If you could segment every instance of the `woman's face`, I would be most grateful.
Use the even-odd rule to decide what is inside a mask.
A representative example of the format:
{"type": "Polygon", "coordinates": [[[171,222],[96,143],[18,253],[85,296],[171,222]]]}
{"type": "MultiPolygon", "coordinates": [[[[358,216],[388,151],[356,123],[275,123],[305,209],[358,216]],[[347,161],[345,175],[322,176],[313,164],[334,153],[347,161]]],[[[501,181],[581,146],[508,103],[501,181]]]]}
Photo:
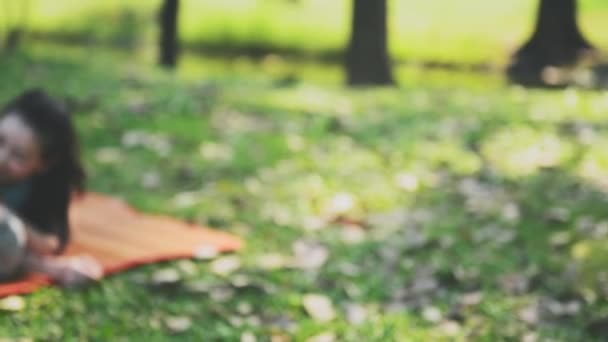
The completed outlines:
{"type": "Polygon", "coordinates": [[[0,182],[16,182],[28,178],[43,169],[43,164],[40,145],[34,131],[17,115],[9,113],[0,119],[0,182]]]}

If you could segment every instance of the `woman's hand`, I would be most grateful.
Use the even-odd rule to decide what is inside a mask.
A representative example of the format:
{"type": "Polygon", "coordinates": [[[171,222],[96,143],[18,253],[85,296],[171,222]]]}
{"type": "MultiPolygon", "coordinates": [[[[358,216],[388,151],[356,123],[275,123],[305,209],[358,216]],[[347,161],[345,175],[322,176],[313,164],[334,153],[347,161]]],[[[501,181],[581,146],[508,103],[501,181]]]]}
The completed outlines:
{"type": "Polygon", "coordinates": [[[78,256],[56,258],[54,261],[54,268],[52,276],[53,280],[66,287],[76,287],[88,284],[92,282],[97,281],[103,276],[103,271],[101,266],[93,257],[86,255],[82,255],[78,256]]]}
{"type": "Polygon", "coordinates": [[[85,255],[58,257],[52,256],[43,257],[35,255],[30,255],[27,260],[27,265],[29,269],[43,273],[49,276],[55,282],[66,287],[76,287],[88,284],[98,280],[103,276],[103,270],[100,264],[91,256],[85,255]]]}
{"type": "Polygon", "coordinates": [[[42,255],[51,255],[55,253],[59,248],[60,242],[58,237],[50,234],[45,234],[37,231],[30,226],[26,226],[26,231],[27,243],[26,245],[28,250],[35,254],[42,255]]]}

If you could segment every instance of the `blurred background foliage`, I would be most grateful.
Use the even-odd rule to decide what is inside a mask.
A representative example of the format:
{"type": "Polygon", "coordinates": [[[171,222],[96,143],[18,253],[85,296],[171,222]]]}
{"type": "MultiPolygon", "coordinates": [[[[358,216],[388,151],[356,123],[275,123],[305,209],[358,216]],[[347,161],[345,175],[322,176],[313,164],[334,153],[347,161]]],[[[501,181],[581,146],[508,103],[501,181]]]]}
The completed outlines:
{"type": "MultiPolygon", "coordinates": [[[[345,47],[350,29],[351,0],[326,1],[320,0],[237,0],[213,1],[182,0],[179,23],[180,36],[185,46],[195,50],[232,52],[237,55],[247,50],[263,54],[272,51],[336,59],[345,47]]],[[[532,0],[515,0],[501,3],[473,0],[461,3],[436,0],[410,3],[398,0],[389,0],[389,46],[392,57],[397,61],[501,65],[532,30],[537,2],[532,0]]],[[[64,0],[50,1],[30,0],[24,21],[33,36],[80,42],[154,45],[158,1],[84,0],[80,1],[64,0]]],[[[604,33],[608,25],[605,20],[608,4],[600,0],[580,0],[580,26],[586,37],[600,46],[608,46],[608,39],[604,33]]],[[[14,2],[4,0],[4,6],[11,9],[0,12],[0,21],[21,20],[18,7],[14,2]]]]}

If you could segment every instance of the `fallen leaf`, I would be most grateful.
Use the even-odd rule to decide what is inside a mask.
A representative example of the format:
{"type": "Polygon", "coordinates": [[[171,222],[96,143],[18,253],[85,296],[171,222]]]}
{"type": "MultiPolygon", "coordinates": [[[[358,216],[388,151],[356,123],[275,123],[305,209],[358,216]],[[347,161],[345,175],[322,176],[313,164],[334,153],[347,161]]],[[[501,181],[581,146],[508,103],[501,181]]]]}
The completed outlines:
{"type": "Polygon", "coordinates": [[[409,295],[414,296],[418,296],[422,295],[427,294],[436,290],[439,288],[439,284],[436,278],[431,275],[421,275],[423,276],[416,277],[413,282],[409,290],[409,295]]]}
{"type": "Polygon", "coordinates": [[[549,209],[545,216],[547,220],[559,223],[563,223],[569,220],[571,216],[570,210],[566,208],[559,207],[555,207],[550,209],[549,209]]]}
{"type": "Polygon", "coordinates": [[[415,227],[409,227],[403,231],[404,236],[403,241],[403,248],[411,250],[416,250],[422,248],[428,244],[429,240],[426,234],[415,227]]]}
{"type": "Polygon", "coordinates": [[[456,242],[454,236],[448,235],[444,235],[439,238],[439,243],[441,248],[443,249],[447,249],[452,247],[455,243],[456,242]]]}
{"type": "Polygon", "coordinates": [[[406,191],[412,192],[417,190],[419,186],[419,182],[417,177],[415,175],[408,173],[401,173],[396,175],[395,180],[399,188],[406,191]]]}
{"type": "Polygon", "coordinates": [[[366,309],[363,305],[356,303],[347,303],[344,309],[347,322],[353,325],[358,325],[363,323],[367,318],[368,313],[366,309]]]}
{"type": "Polygon", "coordinates": [[[324,217],[337,217],[343,215],[347,213],[354,208],[356,203],[356,199],[353,195],[349,193],[343,192],[344,193],[339,193],[333,196],[325,206],[323,209],[324,217]]]}
{"type": "Polygon", "coordinates": [[[240,338],[240,342],[256,342],[257,340],[256,336],[251,332],[250,331],[246,331],[242,333],[240,338]]]}
{"type": "Polygon", "coordinates": [[[173,206],[179,209],[191,208],[200,202],[201,198],[201,193],[196,191],[188,191],[186,192],[181,192],[175,195],[172,200],[173,206]]]}
{"type": "Polygon", "coordinates": [[[309,315],[316,321],[321,323],[330,321],[334,319],[336,315],[333,305],[330,299],[324,295],[318,294],[308,294],[303,297],[303,304],[304,308],[309,315]]]}
{"type": "Polygon", "coordinates": [[[321,268],[329,258],[329,249],[317,241],[303,240],[298,240],[293,245],[294,259],[292,267],[311,270],[321,268]]]}
{"type": "Polygon", "coordinates": [[[540,314],[538,304],[534,304],[530,305],[520,310],[517,314],[520,320],[529,325],[534,326],[538,324],[540,320],[540,314]]]}
{"type": "Polygon", "coordinates": [[[444,321],[438,326],[438,330],[444,335],[450,337],[454,337],[458,335],[461,331],[462,329],[461,324],[457,322],[452,320],[446,320],[448,321],[444,321]]]}
{"type": "Polygon", "coordinates": [[[401,313],[407,311],[411,308],[409,304],[401,300],[394,300],[384,305],[384,311],[387,313],[401,313]]]}
{"type": "Polygon", "coordinates": [[[510,273],[512,274],[507,274],[499,278],[499,284],[502,290],[510,294],[522,294],[527,292],[529,288],[530,281],[527,275],[520,273],[510,273]]]}
{"type": "Polygon", "coordinates": [[[401,257],[401,248],[403,247],[400,241],[398,245],[394,243],[385,243],[382,247],[378,252],[380,256],[383,260],[385,264],[393,264],[397,262],[401,257]]]}
{"type": "Polygon", "coordinates": [[[271,253],[269,254],[265,254],[260,256],[256,259],[256,263],[261,269],[266,270],[277,270],[285,267],[289,263],[286,257],[280,254],[276,253],[271,253]]]}
{"type": "Polygon", "coordinates": [[[310,231],[314,231],[319,230],[327,226],[327,221],[320,217],[314,216],[304,217],[302,224],[302,227],[306,230],[310,231]]]}
{"type": "Polygon", "coordinates": [[[147,143],[147,147],[151,149],[156,152],[159,156],[163,157],[167,157],[170,153],[172,148],[172,144],[168,138],[162,135],[151,135],[147,143]]]}
{"type": "Polygon", "coordinates": [[[142,145],[145,143],[145,132],[140,131],[136,130],[132,130],[124,133],[121,140],[123,146],[129,148],[137,146],[142,145]]]}
{"type": "Polygon", "coordinates": [[[352,282],[351,282],[344,284],[344,289],[349,298],[358,298],[362,296],[363,292],[363,291],[360,286],[352,282]]]}
{"type": "Polygon", "coordinates": [[[164,268],[166,269],[161,269],[153,273],[151,279],[151,285],[158,287],[172,286],[177,284],[181,282],[182,278],[178,271],[172,268],[164,268]]]}
{"type": "Polygon", "coordinates": [[[270,339],[270,342],[290,342],[291,340],[291,338],[289,336],[281,334],[273,334],[270,339]]]}
{"type": "Polygon", "coordinates": [[[454,268],[453,274],[456,279],[457,280],[462,283],[475,284],[479,282],[480,274],[480,270],[473,266],[466,268],[461,265],[456,265],[455,270],[454,268]]]}
{"type": "Polygon", "coordinates": [[[461,180],[458,186],[460,192],[465,198],[465,207],[470,213],[481,214],[489,213],[500,210],[504,207],[505,197],[504,191],[501,189],[481,182],[477,179],[469,177],[461,180]]]}
{"type": "Polygon", "coordinates": [[[232,255],[233,256],[227,256],[221,257],[216,259],[210,263],[210,268],[213,273],[220,275],[225,276],[235,271],[241,267],[240,259],[236,256],[232,255]]]}
{"type": "Polygon", "coordinates": [[[475,230],[472,236],[474,242],[479,244],[487,242],[496,241],[498,240],[503,232],[509,232],[513,233],[513,230],[507,230],[491,223],[490,225],[485,226],[475,230]]]}
{"type": "Polygon", "coordinates": [[[168,137],[162,134],[157,134],[149,133],[142,131],[130,131],[123,134],[122,141],[123,146],[130,148],[142,146],[155,152],[159,155],[163,157],[168,156],[171,150],[171,143],[168,137]]]}
{"type": "Polygon", "coordinates": [[[331,332],[326,332],[314,336],[307,339],[306,342],[331,342],[335,341],[336,337],[335,333],[331,332]]]}
{"type": "Polygon", "coordinates": [[[258,327],[262,326],[263,323],[261,318],[259,316],[255,315],[249,315],[251,316],[247,316],[246,319],[245,318],[247,324],[252,327],[258,327]]]}
{"type": "Polygon", "coordinates": [[[190,260],[185,259],[183,260],[179,260],[177,263],[177,267],[183,272],[188,275],[195,275],[197,272],[197,268],[195,264],[190,260]]]}
{"type": "Polygon", "coordinates": [[[471,306],[475,306],[482,302],[483,296],[483,292],[479,291],[477,291],[473,292],[467,293],[461,296],[459,302],[464,306],[470,307],[471,306]]]}
{"type": "Polygon", "coordinates": [[[595,238],[602,238],[608,236],[608,221],[601,221],[596,224],[591,235],[595,238]]]}
{"type": "Polygon", "coordinates": [[[219,250],[213,245],[212,245],[205,244],[200,246],[195,250],[194,254],[194,258],[198,259],[199,260],[208,260],[216,258],[219,254],[219,250]]]}
{"type": "Polygon", "coordinates": [[[134,95],[129,97],[127,105],[128,109],[128,111],[134,114],[138,114],[138,115],[146,113],[150,109],[148,104],[145,99],[142,95],[134,95]]]}
{"type": "Polygon", "coordinates": [[[510,243],[515,240],[516,236],[516,231],[512,229],[501,229],[501,230],[497,232],[493,239],[495,243],[499,246],[502,246],[507,244],[510,243]]]}
{"type": "Polygon", "coordinates": [[[442,319],[442,314],[440,310],[436,307],[432,306],[428,306],[423,309],[422,313],[422,317],[427,321],[431,323],[437,323],[441,321],[442,319]]]}
{"type": "Polygon", "coordinates": [[[347,262],[341,262],[337,265],[339,272],[346,276],[352,277],[361,274],[361,269],[359,265],[353,263],[347,262]]]}
{"type": "Polygon", "coordinates": [[[502,217],[505,221],[513,223],[516,223],[520,221],[521,215],[519,207],[516,203],[508,202],[510,203],[505,204],[502,209],[502,217]]]}
{"type": "Polygon", "coordinates": [[[228,321],[232,327],[238,328],[242,326],[243,326],[244,322],[243,318],[238,316],[230,316],[228,319],[228,321]]]}
{"type": "Polygon", "coordinates": [[[159,172],[157,171],[148,171],[143,174],[141,181],[142,186],[144,189],[151,190],[157,189],[160,187],[161,183],[161,176],[159,172]]]}
{"type": "Polygon", "coordinates": [[[366,224],[373,228],[385,230],[389,232],[400,229],[407,223],[409,217],[407,211],[401,210],[389,211],[391,212],[377,213],[368,215],[366,220],[366,224]]]}
{"type": "Polygon", "coordinates": [[[177,334],[185,332],[191,328],[192,322],[190,318],[186,316],[172,316],[170,317],[166,317],[164,321],[166,326],[172,334],[177,334]]]}
{"type": "Polygon", "coordinates": [[[211,161],[230,161],[233,157],[233,150],[231,146],[219,143],[211,142],[205,142],[200,146],[199,151],[201,156],[205,159],[211,161]]]}
{"type": "Polygon", "coordinates": [[[242,315],[250,315],[253,311],[253,307],[250,303],[246,302],[239,302],[237,305],[237,312],[242,315]]]}
{"type": "Polygon", "coordinates": [[[554,316],[559,317],[573,316],[577,314],[581,311],[582,306],[580,302],[576,300],[562,302],[555,300],[549,299],[541,302],[541,307],[554,316]]]}
{"type": "Polygon", "coordinates": [[[96,159],[99,163],[104,164],[116,164],[122,160],[122,155],[121,151],[117,148],[109,147],[103,147],[96,150],[96,159]]]}
{"type": "Polygon", "coordinates": [[[360,226],[352,225],[345,225],[341,230],[340,236],[342,241],[347,244],[352,245],[358,244],[364,242],[366,238],[366,233],[360,226]]]}
{"type": "Polygon", "coordinates": [[[259,294],[271,294],[276,293],[277,289],[273,284],[269,283],[264,283],[260,281],[255,281],[251,279],[245,275],[240,274],[230,277],[230,283],[234,289],[240,293],[249,292],[259,294]]]}
{"type": "Polygon", "coordinates": [[[26,307],[26,303],[24,299],[22,297],[18,296],[9,296],[5,298],[0,300],[0,310],[14,312],[21,311],[26,307]]]}
{"type": "Polygon", "coordinates": [[[562,231],[551,234],[551,235],[549,239],[550,244],[554,247],[562,247],[568,244],[572,241],[572,237],[569,231],[562,231]]]}
{"type": "Polygon", "coordinates": [[[290,317],[286,315],[277,315],[279,316],[274,316],[269,319],[265,322],[267,326],[276,329],[289,332],[292,332],[296,330],[297,326],[296,322],[290,317]]]}
{"type": "Polygon", "coordinates": [[[528,332],[522,337],[521,342],[537,342],[538,340],[538,334],[534,332],[528,332]]]}
{"type": "Polygon", "coordinates": [[[235,292],[232,288],[223,286],[218,286],[220,287],[215,287],[210,290],[209,293],[210,298],[215,301],[220,302],[225,302],[233,298],[235,294],[235,292]]]}
{"type": "Polygon", "coordinates": [[[595,223],[593,217],[589,216],[582,216],[577,219],[575,225],[577,233],[578,232],[583,234],[588,235],[592,233],[595,227],[595,223]]]}
{"type": "Polygon", "coordinates": [[[238,275],[234,275],[231,279],[231,285],[237,288],[242,288],[250,285],[251,281],[249,277],[245,275],[241,274],[236,274],[238,275]]]}
{"type": "Polygon", "coordinates": [[[305,139],[301,136],[296,134],[291,133],[293,134],[288,134],[286,137],[286,141],[288,149],[293,152],[298,152],[304,149],[306,144],[306,143],[305,139]]]}
{"type": "Polygon", "coordinates": [[[184,287],[188,292],[201,294],[205,293],[205,294],[210,292],[214,287],[210,282],[202,280],[196,280],[194,281],[190,281],[185,284],[184,287]]]}

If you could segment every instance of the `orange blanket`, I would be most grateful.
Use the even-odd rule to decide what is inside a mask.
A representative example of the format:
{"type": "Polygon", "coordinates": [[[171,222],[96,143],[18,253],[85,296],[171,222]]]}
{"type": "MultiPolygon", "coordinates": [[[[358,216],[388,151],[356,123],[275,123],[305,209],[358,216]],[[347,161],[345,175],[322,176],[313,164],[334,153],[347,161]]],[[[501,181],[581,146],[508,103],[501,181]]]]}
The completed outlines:
{"type": "MultiPolygon", "coordinates": [[[[243,242],[238,238],[226,233],[188,224],[173,218],[164,216],[142,214],[129,207],[119,200],[95,193],[87,193],[73,201],[70,210],[70,220],[72,228],[72,239],[65,254],[69,255],[86,253],[96,258],[102,265],[106,275],[122,271],[143,264],[179,258],[192,258],[199,248],[207,249],[214,248],[219,252],[227,252],[239,249],[243,242]]],[[[30,274],[25,279],[8,283],[0,283],[0,297],[16,294],[29,293],[41,287],[51,285],[50,279],[41,274],[30,274]]]]}

